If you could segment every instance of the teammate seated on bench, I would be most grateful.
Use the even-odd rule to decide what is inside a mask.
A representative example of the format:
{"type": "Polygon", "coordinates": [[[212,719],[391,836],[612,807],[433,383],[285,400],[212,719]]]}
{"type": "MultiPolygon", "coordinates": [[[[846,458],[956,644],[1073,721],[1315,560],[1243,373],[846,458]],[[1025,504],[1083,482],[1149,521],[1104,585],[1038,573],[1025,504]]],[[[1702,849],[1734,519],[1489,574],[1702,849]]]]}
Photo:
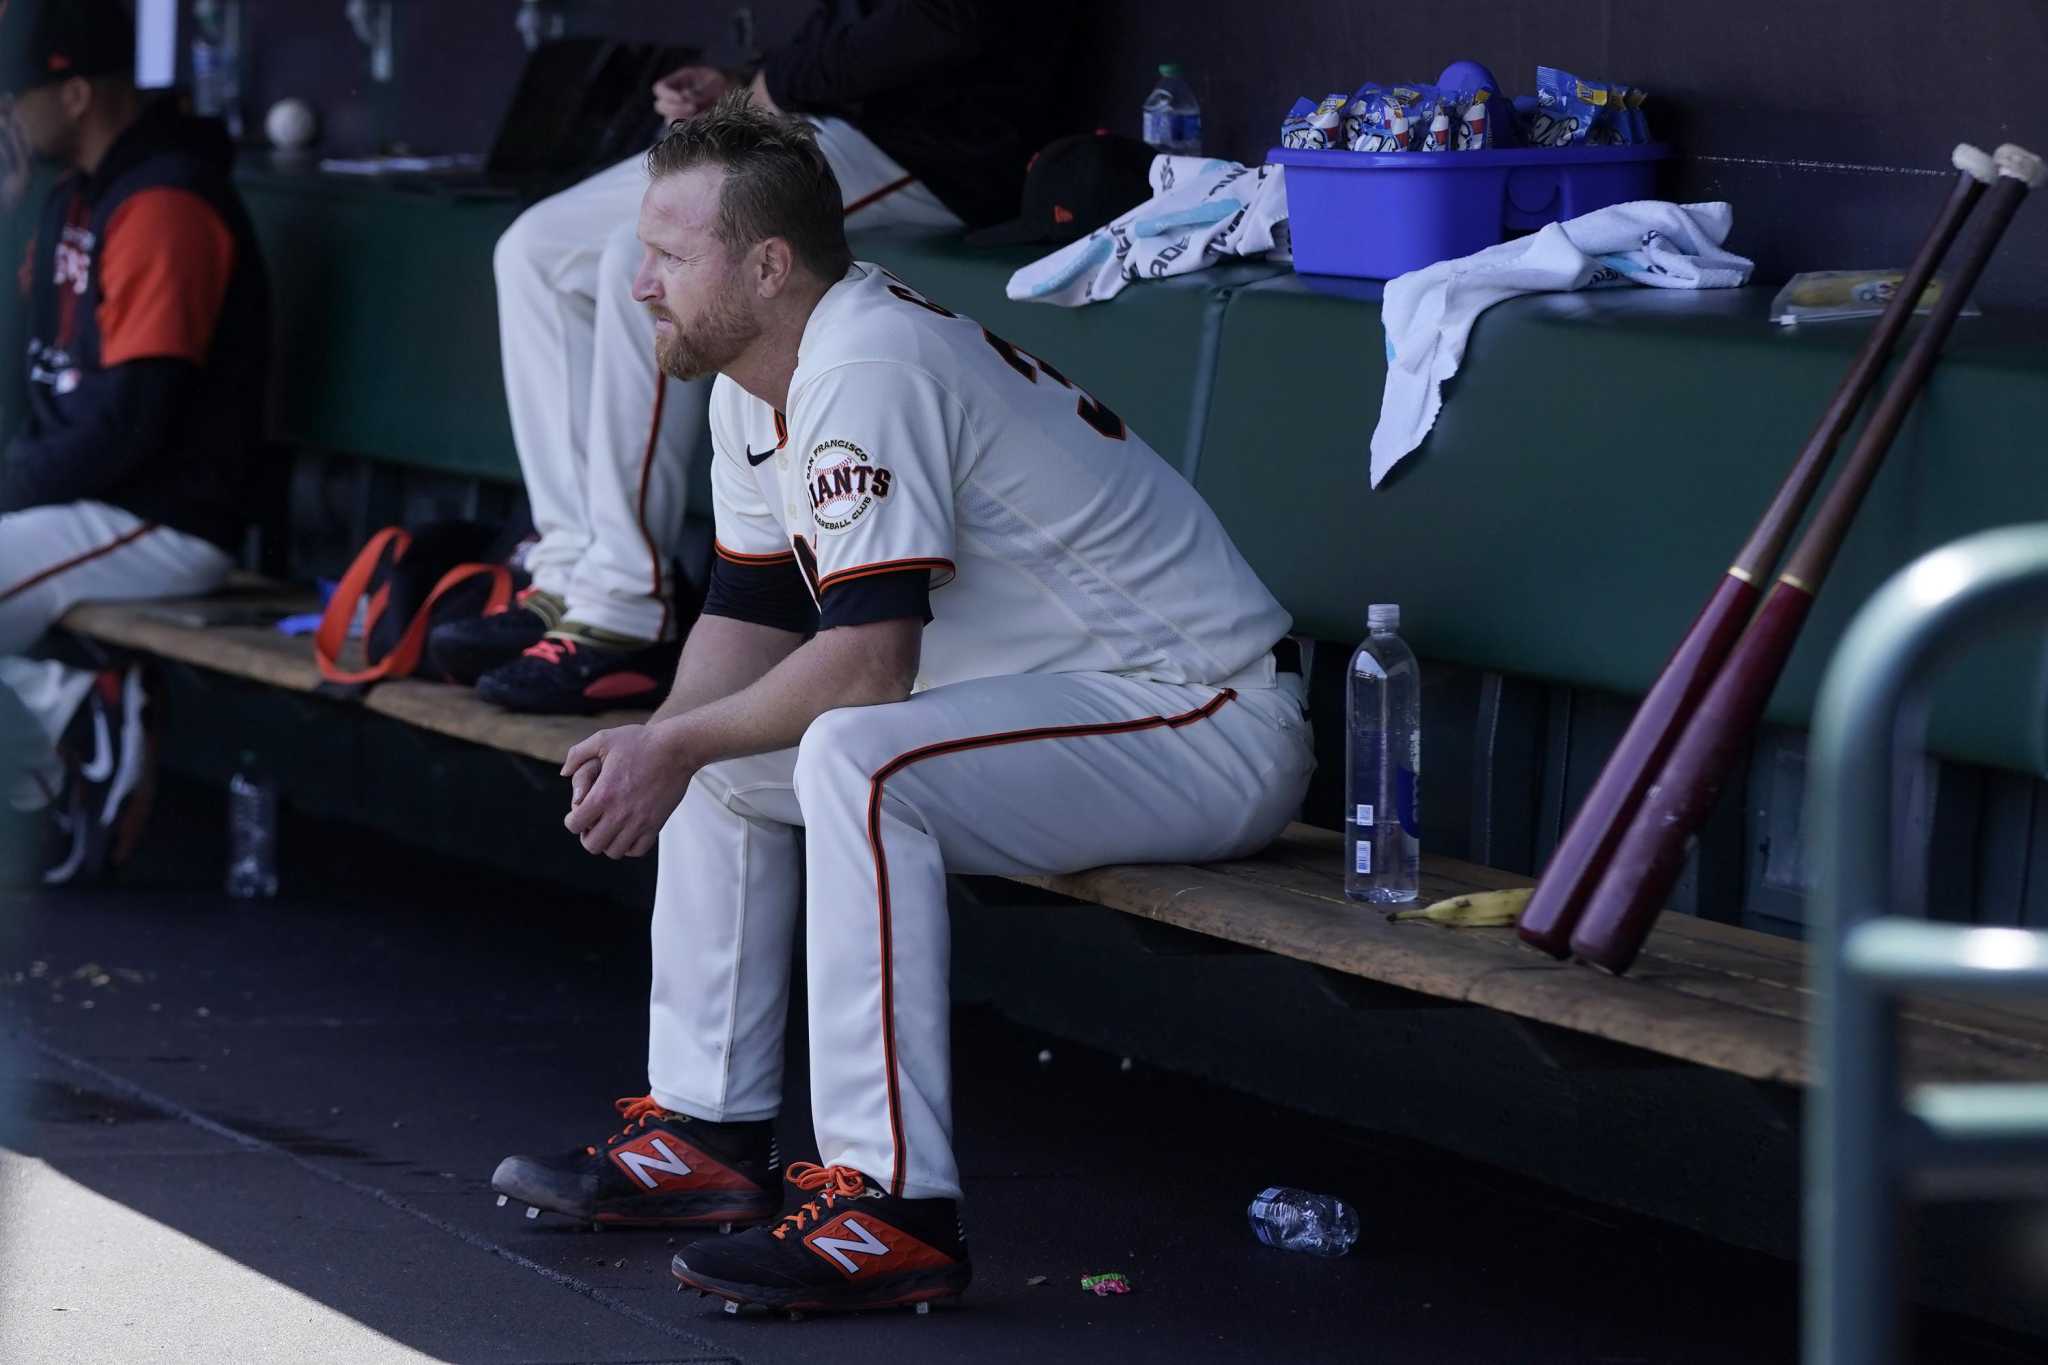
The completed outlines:
{"type": "MultiPolygon", "coordinates": [[[[534,583],[512,610],[442,626],[430,642],[436,663],[498,706],[525,712],[581,712],[655,703],[674,666],[678,629],[670,564],[680,551],[691,460],[703,437],[709,382],[667,382],[650,361],[651,323],[630,295],[642,248],[633,233],[647,171],[638,156],[534,205],[505,232],[494,252],[507,397],[514,440],[539,539],[527,558],[534,583]]],[[[1027,159],[1054,131],[1059,105],[1043,93],[1058,78],[1070,37],[1071,0],[1020,6],[1000,0],[864,0],[860,5],[819,3],[797,35],[773,49],[752,74],[686,66],[656,84],[654,105],[664,119],[692,118],[730,89],[766,108],[801,114],[837,177],[847,226],[952,229],[1013,216],[1027,159]]]]}
{"type": "Polygon", "coordinates": [[[717,557],[706,611],[689,636],[670,693],[649,723],[598,732],[569,752],[570,828],[591,853],[619,859],[658,850],[647,1096],[618,1102],[627,1126],[558,1158],[507,1157],[493,1179],[503,1195],[583,1221],[693,1227],[752,1222],[750,1231],[687,1245],[672,1263],[681,1281],[738,1303],[854,1309],[952,1296],[968,1283],[949,1101],[947,874],[1052,873],[1123,861],[1200,862],[1246,855],[1272,840],[1299,806],[1313,763],[1298,668],[1280,647],[1290,622],[1190,485],[1077,382],[848,251],[835,177],[805,125],[729,100],[656,145],[638,227],[646,249],[634,292],[654,316],[660,367],[680,379],[717,374],[711,405],[717,557]],[[796,1206],[779,1220],[772,1124],[782,1104],[783,1025],[799,909],[805,911],[814,1129],[824,1164],[791,1167],[796,1206]]]}
{"type": "Polygon", "coordinates": [[[68,170],[49,195],[22,276],[28,320],[27,417],[0,454],[0,682],[35,714],[48,742],[32,773],[11,778],[0,798],[45,825],[44,881],[87,880],[131,847],[145,810],[151,749],[140,669],[97,673],[21,657],[75,602],[203,594],[225,578],[244,526],[239,505],[248,454],[260,441],[270,329],[263,268],[228,172],[233,150],[219,124],[184,118],[168,99],[146,104],[131,82],[134,33],[118,0],[16,0],[0,9],[0,200],[20,200],[31,154],[68,170]]]}

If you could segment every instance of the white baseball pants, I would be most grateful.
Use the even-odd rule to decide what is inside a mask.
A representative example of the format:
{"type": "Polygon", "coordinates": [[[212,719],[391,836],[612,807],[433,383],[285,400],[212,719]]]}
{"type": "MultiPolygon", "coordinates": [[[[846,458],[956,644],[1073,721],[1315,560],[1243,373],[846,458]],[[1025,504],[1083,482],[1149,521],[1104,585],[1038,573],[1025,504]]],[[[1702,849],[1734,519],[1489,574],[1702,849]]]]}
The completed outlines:
{"type": "MultiPolygon", "coordinates": [[[[630,292],[644,250],[636,237],[637,214],[647,182],[644,160],[636,156],[532,206],[502,235],[494,251],[503,362],[512,431],[539,539],[528,560],[536,586],[567,599],[569,616],[581,624],[640,638],[666,638],[674,634],[667,569],[680,541],[691,460],[705,429],[711,382],[668,380],[655,367],[651,318],[630,292]]],[[[842,119],[811,119],[843,191],[849,228],[903,225],[958,228],[961,222],[889,156],[842,119]]]]}
{"type": "Polygon", "coordinates": [[[1240,690],[1146,682],[1103,673],[1013,675],[934,688],[897,704],[836,710],[818,718],[797,749],[712,765],[699,773],[662,833],[654,918],[649,1070],[652,1095],[666,1107],[717,1122],[768,1118],[780,1110],[785,1012],[800,890],[804,886],[814,1129],[824,1162],[851,1166],[906,1197],[959,1197],[959,1179],[951,1145],[947,874],[1057,873],[1122,862],[1200,862],[1245,855],[1267,844],[1297,812],[1314,762],[1298,676],[1240,690]]]}
{"type": "Polygon", "coordinates": [[[35,777],[51,782],[58,777],[54,745],[91,686],[92,673],[56,663],[18,657],[73,605],[85,601],[160,598],[203,594],[220,585],[233,565],[228,555],[209,541],[145,521],[122,509],[95,501],[36,507],[0,516],[0,683],[14,691],[50,741],[28,782],[14,788],[18,774],[6,774],[10,789],[1,794],[20,809],[42,804],[35,777]]]}

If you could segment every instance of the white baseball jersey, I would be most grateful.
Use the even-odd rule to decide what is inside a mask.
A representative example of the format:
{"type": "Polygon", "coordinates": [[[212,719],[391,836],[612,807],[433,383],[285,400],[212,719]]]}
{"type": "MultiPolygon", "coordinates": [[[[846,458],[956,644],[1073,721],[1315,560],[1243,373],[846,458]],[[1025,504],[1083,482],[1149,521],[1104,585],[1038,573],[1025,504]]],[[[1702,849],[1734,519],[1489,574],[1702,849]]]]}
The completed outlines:
{"type": "Polygon", "coordinates": [[[1290,617],[1261,583],[1197,492],[1115,415],[1055,368],[920,295],[878,266],[859,262],[820,302],[806,325],[784,415],[721,376],[711,398],[716,530],[720,554],[734,563],[757,566],[795,558],[828,627],[837,590],[883,575],[913,570],[929,574],[931,621],[923,636],[919,688],[999,675],[1096,671],[1171,683],[1262,685],[1271,680],[1270,649],[1287,631],[1290,617]]]}

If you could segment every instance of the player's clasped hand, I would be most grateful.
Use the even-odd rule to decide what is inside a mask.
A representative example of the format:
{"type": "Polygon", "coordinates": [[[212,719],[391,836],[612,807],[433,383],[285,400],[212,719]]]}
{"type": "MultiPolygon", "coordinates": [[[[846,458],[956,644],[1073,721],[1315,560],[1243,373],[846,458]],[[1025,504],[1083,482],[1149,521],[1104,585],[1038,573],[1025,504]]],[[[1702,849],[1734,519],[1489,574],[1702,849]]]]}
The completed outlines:
{"type": "Polygon", "coordinates": [[[695,771],[673,753],[658,730],[638,724],[596,732],[570,750],[561,772],[572,780],[571,807],[563,823],[590,853],[616,859],[642,856],[653,848],[661,830],[685,794],[695,771]]]}

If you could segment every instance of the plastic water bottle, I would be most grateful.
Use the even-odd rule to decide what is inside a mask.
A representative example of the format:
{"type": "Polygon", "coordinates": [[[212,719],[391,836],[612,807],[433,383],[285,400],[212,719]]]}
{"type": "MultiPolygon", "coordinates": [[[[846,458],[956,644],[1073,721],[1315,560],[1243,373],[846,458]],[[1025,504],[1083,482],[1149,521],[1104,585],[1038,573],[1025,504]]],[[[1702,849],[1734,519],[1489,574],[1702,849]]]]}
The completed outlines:
{"type": "Polygon", "coordinates": [[[226,880],[226,894],[235,899],[267,899],[275,896],[278,888],[276,861],[278,795],[275,781],[253,753],[245,751],[229,784],[229,862],[226,880]]]}
{"type": "Polygon", "coordinates": [[[1338,1198],[1282,1187],[1269,1187],[1252,1200],[1247,1215],[1254,1235],[1265,1245],[1327,1257],[1343,1256],[1354,1246],[1359,1234],[1359,1220],[1354,1209],[1338,1198]]]}
{"type": "Polygon", "coordinates": [[[1382,903],[1408,902],[1417,897],[1419,881],[1420,684],[1416,657],[1396,633],[1400,618],[1397,605],[1377,604],[1368,608],[1368,635],[1353,656],[1347,684],[1348,717],[1345,830],[1346,895],[1354,900],[1382,903]]]}
{"type": "Polygon", "coordinates": [[[1157,67],[1160,79],[1142,105],[1142,140],[1163,152],[1176,155],[1201,155],[1202,133],[1200,107],[1178,64],[1166,63],[1157,67]]]}

